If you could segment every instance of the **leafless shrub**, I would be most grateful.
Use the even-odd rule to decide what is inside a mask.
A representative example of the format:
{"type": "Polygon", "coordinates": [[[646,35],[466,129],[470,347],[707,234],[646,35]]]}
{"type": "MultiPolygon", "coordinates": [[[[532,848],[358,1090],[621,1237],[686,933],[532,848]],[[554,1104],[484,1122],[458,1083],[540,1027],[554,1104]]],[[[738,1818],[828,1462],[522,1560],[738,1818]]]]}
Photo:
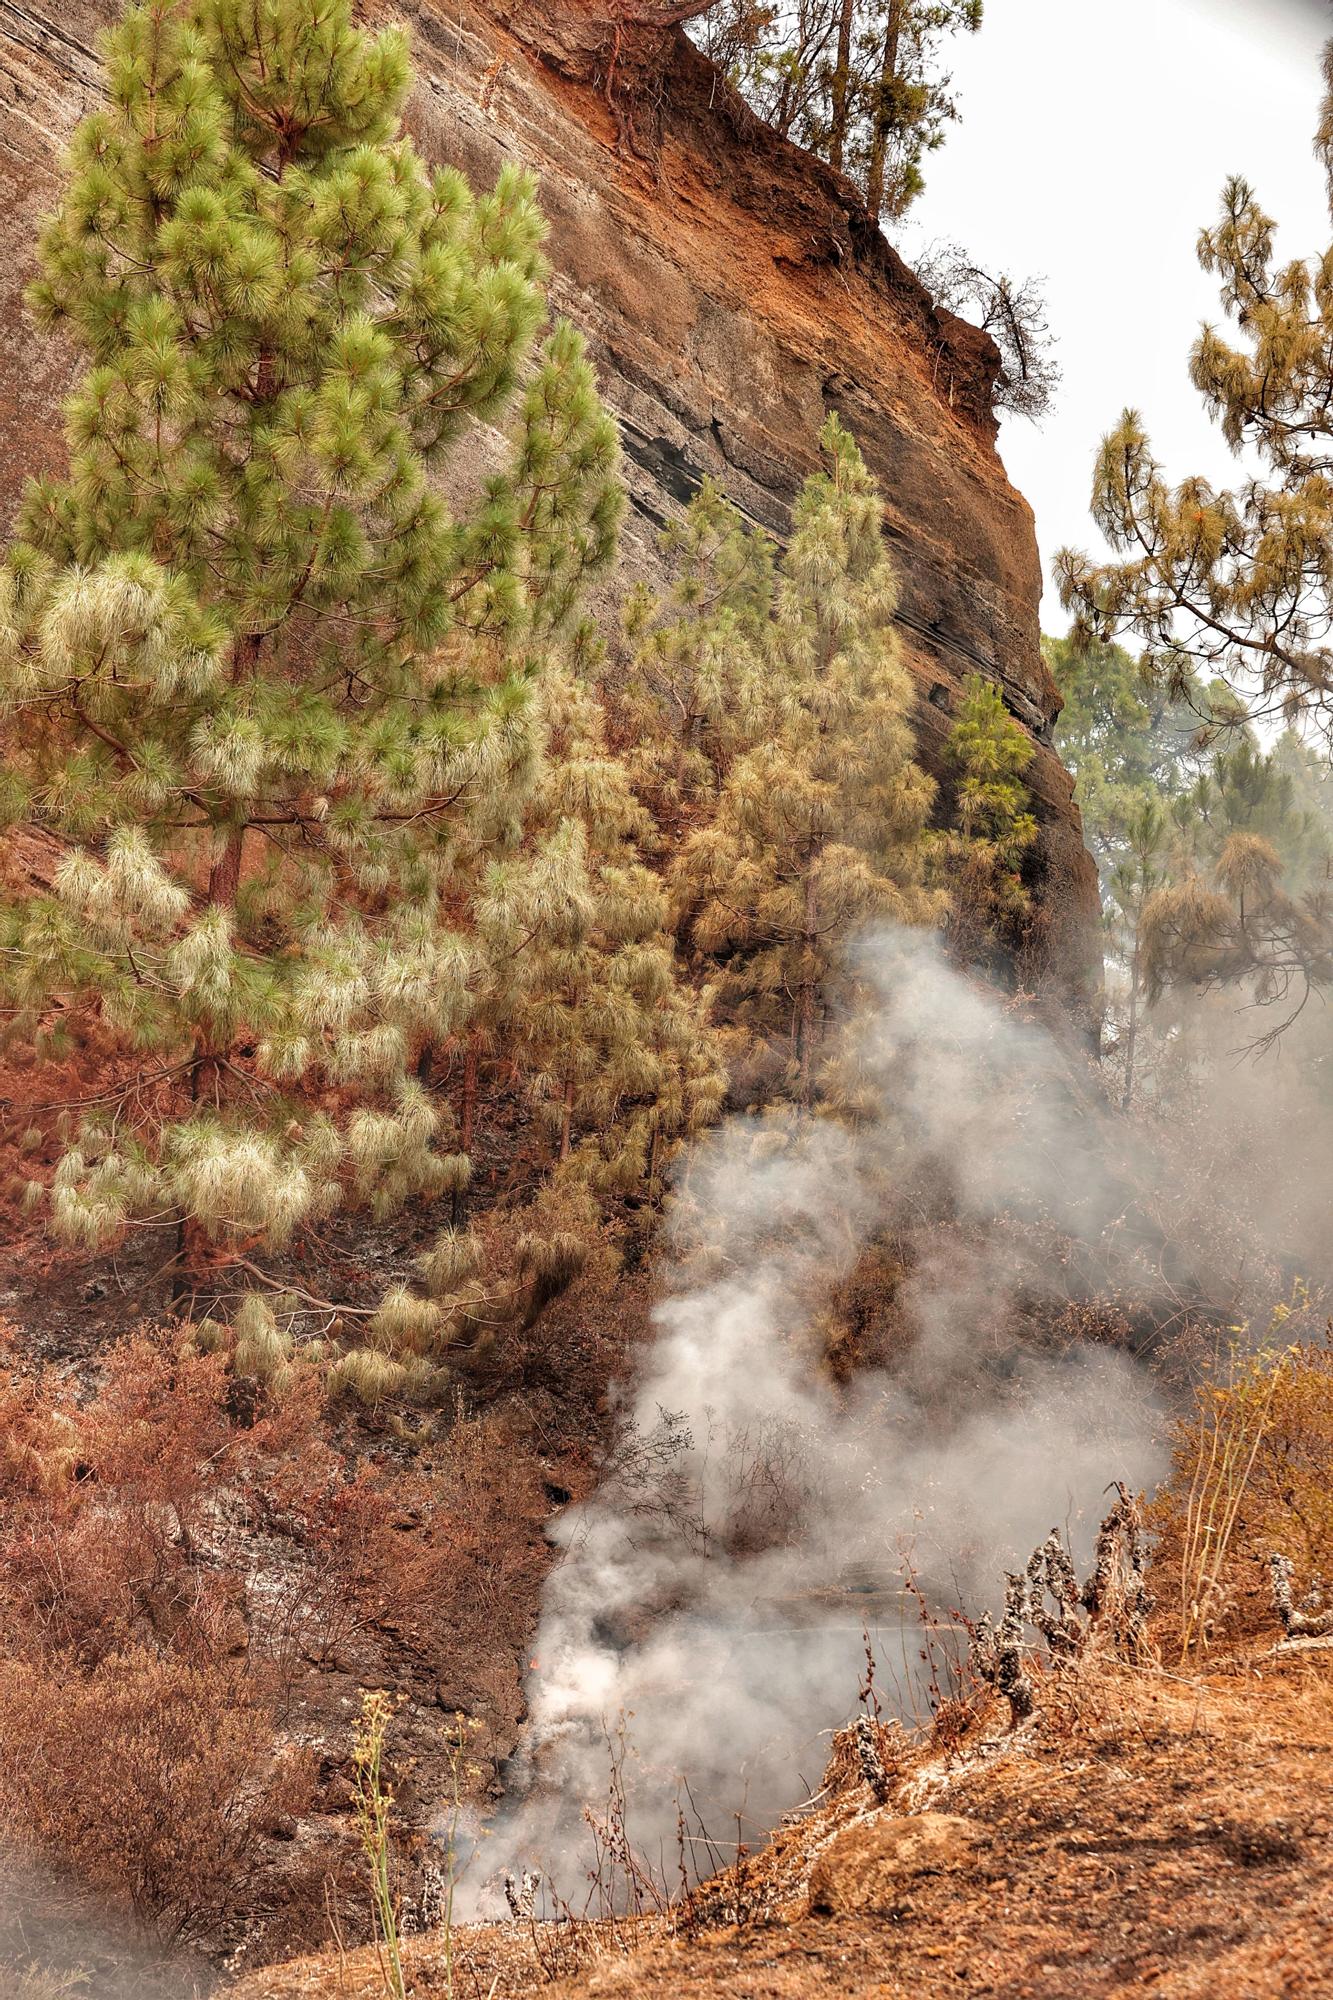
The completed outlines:
{"type": "Polygon", "coordinates": [[[917,274],[938,307],[976,323],[994,339],[1002,358],[995,399],[996,407],[1035,421],[1049,412],[1061,379],[1061,370],[1055,358],[1042,281],[1034,276],[1018,280],[1003,272],[994,275],[980,267],[959,244],[947,241],[931,245],[917,263],[917,274]]]}
{"type": "Polygon", "coordinates": [[[1135,1656],[1141,1646],[1152,1601],[1146,1585],[1146,1553],[1138,1507],[1123,1485],[1118,1487],[1116,1503],[1101,1523],[1089,1579],[1080,1587],[1064,1541],[1056,1529],[1034,1550],[1024,1570],[1007,1572],[1004,1609],[998,1623],[987,1613],[977,1622],[970,1659],[977,1676],[1008,1701],[1012,1727],[1028,1719],[1036,1709],[1036,1690],[1029,1670],[1032,1654],[1025,1635],[1029,1627],[1043,1638],[1052,1661],[1067,1662],[1087,1652],[1096,1642],[1135,1656]]]}

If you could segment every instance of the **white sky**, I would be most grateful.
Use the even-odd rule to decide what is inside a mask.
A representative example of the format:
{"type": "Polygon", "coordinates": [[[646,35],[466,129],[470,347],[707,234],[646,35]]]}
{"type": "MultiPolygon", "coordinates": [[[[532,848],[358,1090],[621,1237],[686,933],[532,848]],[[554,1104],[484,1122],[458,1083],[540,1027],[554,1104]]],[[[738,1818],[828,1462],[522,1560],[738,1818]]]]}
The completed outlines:
{"type": "Polygon", "coordinates": [[[1214,283],[1198,269],[1193,250],[1199,227],[1214,218],[1225,176],[1243,172],[1279,225],[1279,255],[1321,253],[1333,235],[1312,140],[1320,92],[1319,49],[1333,29],[1333,8],[1313,0],[988,0],[983,29],[953,44],[951,67],[962,98],[962,119],[927,165],[927,189],[897,240],[905,256],[935,237],[960,240],[984,267],[1043,274],[1064,377],[1056,407],[1039,428],[1011,418],[1002,427],[1001,450],[1011,477],[1034,507],[1047,584],[1045,628],[1062,632],[1067,622],[1049,582],[1050,558],[1061,544],[1098,545],[1087,507],[1095,447],[1126,405],[1142,411],[1158,457],[1172,482],[1192,472],[1228,480],[1231,460],[1188,380],[1186,359],[1201,319],[1221,317],[1214,283]]]}

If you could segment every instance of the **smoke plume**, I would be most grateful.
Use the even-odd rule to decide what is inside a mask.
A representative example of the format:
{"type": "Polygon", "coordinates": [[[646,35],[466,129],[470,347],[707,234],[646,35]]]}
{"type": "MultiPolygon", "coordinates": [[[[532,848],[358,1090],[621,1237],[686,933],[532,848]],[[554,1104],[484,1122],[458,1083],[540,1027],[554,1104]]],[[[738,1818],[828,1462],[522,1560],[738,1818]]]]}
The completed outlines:
{"type": "Polygon", "coordinates": [[[472,1860],[470,1900],[485,1911],[504,1872],[542,1872],[577,1909],[589,1854],[584,1808],[605,1802],[611,1761],[619,1761],[630,1841],[671,1876],[682,1782],[714,1835],[756,1841],[819,1780],[827,1734],[855,1709],[868,1623],[881,1660],[881,1681],[910,1706],[920,1638],[914,1605],[901,1597],[899,1566],[909,1559],[931,1603],[977,1611],[994,1599],[1004,1571],[1059,1522],[1080,1554],[1090,1543],[1109,1480],[1146,1484],[1160,1472],[1160,1415],[1146,1371],[1120,1352],[1077,1342],[1042,1351],[1014,1331],[1015,1304],[1041,1282],[1040,1258],[1023,1250],[1024,1228],[1054,1228],[1077,1240],[1105,1234],[1117,1199],[1071,1082],[1070,1057],[948,966],[921,933],[891,932],[866,942],[855,966],[856,1002],[842,1066],[846,1113],[837,1118],[734,1118],[693,1152],[672,1198],[668,1294],[655,1312],[655,1338],[624,1404],[621,1446],[597,1492],[557,1524],[565,1554],[547,1584],[529,1689],[530,1728],[516,1804],[472,1860]],[[892,1369],[852,1370],[839,1385],[824,1362],[823,1316],[870,1246],[891,1239],[915,1244],[894,1294],[904,1333],[892,1369]]]}

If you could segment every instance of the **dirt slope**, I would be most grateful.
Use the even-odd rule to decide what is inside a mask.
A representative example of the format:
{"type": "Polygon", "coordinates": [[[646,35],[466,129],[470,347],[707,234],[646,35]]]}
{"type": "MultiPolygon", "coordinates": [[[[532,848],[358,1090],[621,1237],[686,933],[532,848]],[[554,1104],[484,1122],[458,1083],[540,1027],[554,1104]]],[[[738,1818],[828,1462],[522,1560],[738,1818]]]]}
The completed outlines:
{"type": "MultiPolygon", "coordinates": [[[[602,1995],[634,2000],[818,2000],[840,1995],[915,2000],[965,1993],[1029,2000],[1289,2000],[1333,1991],[1333,1654],[1262,1655],[1195,1682],[1157,1671],[1100,1666],[1046,1695],[1044,1718],[1032,1732],[1007,1740],[991,1725],[943,1762],[932,1752],[881,1811],[862,1786],[783,1836],[771,1856],[751,1862],[741,1893],[747,1920],[688,1939],[643,1933],[628,1953],[603,1933],[582,1939],[583,1963],[572,1965],[575,1952],[517,1924],[458,1936],[453,1992],[505,2000],[539,1992],[563,2000],[602,1995]],[[914,1808],[914,1824],[904,1830],[902,1805],[914,1808]]],[[[239,1986],[232,2000],[371,2000],[382,1992],[372,1953],[278,1967],[239,1986]]],[[[412,1941],[408,1961],[411,1993],[434,2000],[450,1991],[439,1937],[412,1941]]]]}

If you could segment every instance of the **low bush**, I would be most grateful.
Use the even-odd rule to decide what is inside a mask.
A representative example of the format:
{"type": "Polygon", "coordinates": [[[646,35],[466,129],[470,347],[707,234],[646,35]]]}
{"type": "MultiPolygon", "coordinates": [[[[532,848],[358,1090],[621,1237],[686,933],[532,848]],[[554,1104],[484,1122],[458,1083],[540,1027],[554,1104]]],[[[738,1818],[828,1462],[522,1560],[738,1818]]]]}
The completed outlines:
{"type": "Polygon", "coordinates": [[[245,1899],[265,1861],[265,1837],[281,1817],[304,1808],[311,1787],[308,1763],[296,1751],[275,1752],[272,1719],[248,1676],[234,1665],[197,1666],[136,1645],[87,1669],[69,1661],[11,1659],[0,1665],[0,1800],[8,1817],[54,1861],[70,1868],[86,1883],[128,1903],[139,1919],[171,1942],[209,1932],[245,1899]]]}
{"type": "Polygon", "coordinates": [[[280,1395],[241,1396],[226,1352],[200,1353],[178,1330],[139,1334],[104,1357],[99,1381],[78,1397],[68,1377],[0,1369],[0,1821],[41,1860],[127,1905],[163,1938],[229,1936],[262,1899],[266,1830],[298,1813],[311,1781],[302,1758],[282,1744],[292,1716],[306,1712],[309,1676],[332,1664],[373,1675],[405,1653],[436,1672],[458,1652],[520,1647],[543,1565],[541,1466],[524,1431],[499,1413],[433,1425],[415,1440],[331,1431],[315,1371],[296,1369],[280,1395]]]}

